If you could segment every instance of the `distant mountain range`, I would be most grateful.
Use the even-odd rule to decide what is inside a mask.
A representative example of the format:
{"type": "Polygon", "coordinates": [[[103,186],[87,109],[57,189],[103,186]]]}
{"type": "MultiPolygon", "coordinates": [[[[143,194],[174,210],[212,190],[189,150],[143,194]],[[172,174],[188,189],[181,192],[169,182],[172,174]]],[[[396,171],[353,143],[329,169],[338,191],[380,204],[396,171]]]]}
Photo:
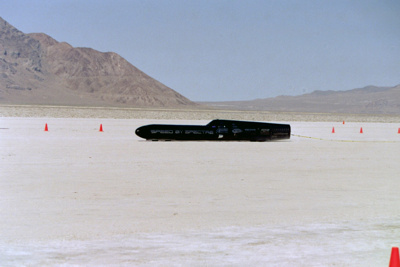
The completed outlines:
{"type": "Polygon", "coordinates": [[[213,102],[194,103],[185,97],[142,72],[116,53],[109,52],[103,53],[90,48],[75,48],[64,42],[58,42],[51,37],[43,33],[37,33],[25,34],[15,28],[0,17],[0,104],[10,104],[91,106],[155,107],[175,108],[208,106],[219,109],[275,111],[292,112],[394,114],[400,115],[400,85],[393,87],[384,87],[368,86],[363,88],[345,91],[316,91],[312,93],[298,96],[280,96],[271,98],[248,101],[213,102]]]}
{"type": "Polygon", "coordinates": [[[182,107],[198,105],[139,70],[117,54],[111,52],[103,53],[90,48],[75,48],[64,42],[58,42],[44,33],[25,34],[15,28],[0,17],[0,104],[30,104],[65,105],[112,106],[148,107],[182,107]]]}
{"type": "Polygon", "coordinates": [[[249,101],[210,102],[205,102],[201,103],[220,109],[249,110],[272,111],[295,112],[335,113],[371,114],[396,114],[400,115],[400,85],[393,87],[383,87],[369,86],[362,88],[345,91],[315,91],[311,93],[298,96],[280,96],[272,98],[260,99],[249,101]]]}

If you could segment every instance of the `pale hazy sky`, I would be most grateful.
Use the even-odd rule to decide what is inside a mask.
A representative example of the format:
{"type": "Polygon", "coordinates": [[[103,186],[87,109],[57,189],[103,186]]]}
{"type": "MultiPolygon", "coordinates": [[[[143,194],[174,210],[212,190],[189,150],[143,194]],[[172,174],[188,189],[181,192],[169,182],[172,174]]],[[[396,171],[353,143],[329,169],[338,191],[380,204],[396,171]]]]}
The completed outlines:
{"type": "Polygon", "coordinates": [[[60,41],[64,41],[78,47],[90,47],[103,52],[113,51],[119,54],[144,72],[192,100],[197,101],[243,100],[272,97],[279,95],[297,95],[318,90],[347,90],[371,85],[390,86],[400,84],[400,0],[264,0],[260,1],[244,0],[195,0],[150,0],[144,1],[118,0],[0,0],[0,16],[24,33],[43,32],[60,41]]]}

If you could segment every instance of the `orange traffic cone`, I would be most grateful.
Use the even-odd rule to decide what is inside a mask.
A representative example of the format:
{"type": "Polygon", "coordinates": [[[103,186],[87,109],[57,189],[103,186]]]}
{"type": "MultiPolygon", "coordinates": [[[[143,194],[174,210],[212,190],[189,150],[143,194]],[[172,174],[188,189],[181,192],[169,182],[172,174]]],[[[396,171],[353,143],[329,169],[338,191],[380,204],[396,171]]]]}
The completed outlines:
{"type": "Polygon", "coordinates": [[[99,132],[103,132],[103,128],[101,123],[100,126],[99,132]]]}
{"type": "Polygon", "coordinates": [[[363,128],[361,126],[360,131],[361,135],[363,132],[363,128]]]}
{"type": "Polygon", "coordinates": [[[400,128],[398,128],[398,134],[400,134],[400,128]]]}
{"type": "Polygon", "coordinates": [[[48,126],[46,122],[44,131],[48,131],[48,126]]]}
{"type": "Polygon", "coordinates": [[[333,126],[332,131],[332,133],[335,133],[335,128],[333,126]]]}
{"type": "Polygon", "coordinates": [[[389,265],[389,267],[400,267],[399,249],[398,247],[397,247],[392,247],[391,255],[389,265]]]}
{"type": "Polygon", "coordinates": [[[343,121],[343,126],[345,123],[345,121],[343,121]]]}

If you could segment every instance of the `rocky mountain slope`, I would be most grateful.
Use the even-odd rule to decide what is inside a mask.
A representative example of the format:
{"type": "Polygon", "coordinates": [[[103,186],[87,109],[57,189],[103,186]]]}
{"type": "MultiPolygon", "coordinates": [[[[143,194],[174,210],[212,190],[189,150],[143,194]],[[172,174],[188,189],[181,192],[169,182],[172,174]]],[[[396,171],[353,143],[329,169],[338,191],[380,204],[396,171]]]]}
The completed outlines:
{"type": "Polygon", "coordinates": [[[383,87],[369,86],[362,88],[345,91],[316,91],[312,93],[298,96],[279,96],[274,98],[260,99],[249,101],[217,102],[209,102],[205,104],[219,108],[228,109],[251,110],[276,111],[295,112],[342,113],[365,114],[396,114],[400,115],[400,85],[393,87],[383,87]]]}
{"type": "Polygon", "coordinates": [[[141,71],[117,54],[111,52],[103,53],[90,48],[75,48],[64,42],[58,42],[44,33],[25,34],[15,28],[0,17],[0,104],[31,104],[64,105],[113,106],[146,107],[172,107],[195,106],[196,104],[175,91],[152,78],[141,71]]]}

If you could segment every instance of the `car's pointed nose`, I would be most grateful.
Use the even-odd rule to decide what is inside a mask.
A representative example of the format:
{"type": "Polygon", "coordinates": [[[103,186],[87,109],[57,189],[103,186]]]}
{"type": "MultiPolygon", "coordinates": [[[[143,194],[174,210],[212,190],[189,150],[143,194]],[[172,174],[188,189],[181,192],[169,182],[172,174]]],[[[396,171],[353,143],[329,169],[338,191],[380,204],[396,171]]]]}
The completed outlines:
{"type": "Polygon", "coordinates": [[[135,132],[136,135],[142,138],[146,138],[148,131],[148,127],[146,126],[142,126],[138,128],[137,128],[135,132]]]}

